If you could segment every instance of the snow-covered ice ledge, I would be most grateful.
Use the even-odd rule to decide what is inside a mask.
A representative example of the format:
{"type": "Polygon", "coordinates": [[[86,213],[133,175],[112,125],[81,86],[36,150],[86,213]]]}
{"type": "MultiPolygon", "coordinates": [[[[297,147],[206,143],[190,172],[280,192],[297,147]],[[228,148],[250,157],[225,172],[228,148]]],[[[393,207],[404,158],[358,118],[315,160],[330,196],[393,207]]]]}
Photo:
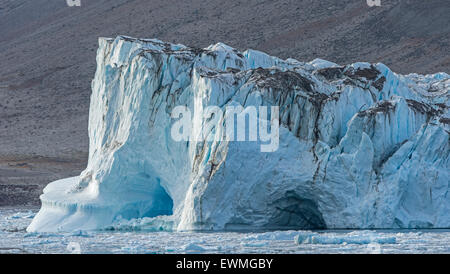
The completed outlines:
{"type": "MultiPolygon", "coordinates": [[[[100,38],[97,56],[97,70],[92,85],[89,125],[90,147],[88,166],[80,176],[57,181],[48,185],[41,196],[42,206],[27,231],[61,231],[101,229],[129,222],[167,230],[307,229],[320,228],[450,228],[449,167],[449,100],[450,76],[444,72],[431,75],[398,75],[382,64],[357,63],[343,66],[319,59],[306,63],[292,59],[282,60],[254,50],[241,52],[221,43],[198,49],[163,42],[153,39],[146,40],[120,36],[115,39],[100,38]],[[280,106],[280,147],[273,153],[261,153],[258,142],[175,142],[171,137],[171,110],[178,105],[188,106],[194,114],[211,105],[223,107],[234,104],[245,106],[280,106]]],[[[195,130],[203,129],[204,121],[197,120],[195,130]]]]}

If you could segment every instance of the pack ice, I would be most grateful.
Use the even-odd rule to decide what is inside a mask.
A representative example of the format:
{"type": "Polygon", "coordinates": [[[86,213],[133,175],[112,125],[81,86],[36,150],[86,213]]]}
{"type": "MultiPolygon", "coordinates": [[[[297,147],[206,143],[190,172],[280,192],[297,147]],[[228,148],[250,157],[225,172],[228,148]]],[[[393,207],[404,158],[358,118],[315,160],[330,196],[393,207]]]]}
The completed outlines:
{"type": "MultiPolygon", "coordinates": [[[[92,85],[89,125],[90,148],[88,166],[78,177],[64,179],[49,184],[41,197],[42,207],[27,230],[31,232],[107,229],[119,223],[132,222],[163,230],[209,230],[363,228],[450,228],[449,166],[449,99],[450,77],[447,73],[399,75],[382,64],[356,63],[343,66],[319,59],[306,63],[292,59],[282,60],[254,50],[239,51],[221,43],[201,49],[167,43],[154,39],[136,39],[119,35],[116,39],[100,38],[97,56],[97,69],[92,85]],[[238,104],[246,106],[279,106],[279,148],[274,152],[261,152],[259,142],[215,141],[175,141],[171,138],[172,110],[177,106],[187,106],[194,115],[194,133],[202,130],[206,122],[197,113],[212,105],[222,108],[238,104]]],[[[221,134],[212,127],[210,134],[221,134]]]]}

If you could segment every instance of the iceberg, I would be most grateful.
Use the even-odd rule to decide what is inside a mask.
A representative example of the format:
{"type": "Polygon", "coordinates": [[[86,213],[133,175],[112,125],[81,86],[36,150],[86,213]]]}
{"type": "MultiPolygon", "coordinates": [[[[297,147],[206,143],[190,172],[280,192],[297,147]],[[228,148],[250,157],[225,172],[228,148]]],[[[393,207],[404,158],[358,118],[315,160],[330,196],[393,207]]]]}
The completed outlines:
{"type": "Polygon", "coordinates": [[[319,59],[307,63],[291,59],[283,60],[255,50],[240,51],[221,43],[201,49],[163,42],[156,39],[142,39],[120,36],[114,39],[100,38],[97,56],[97,70],[93,80],[89,120],[89,158],[87,167],[79,176],[50,183],[41,196],[42,207],[28,228],[28,232],[80,231],[106,229],[127,223],[134,228],[141,223],[151,232],[153,223],[156,230],[182,231],[299,229],[450,228],[449,165],[449,102],[450,76],[444,72],[428,75],[398,75],[383,64],[356,63],[343,66],[319,59]],[[170,134],[176,120],[171,115],[176,106],[186,106],[193,114],[192,133],[205,132],[213,136],[221,135],[220,126],[230,117],[222,117],[212,128],[200,114],[211,105],[223,109],[236,105],[245,107],[278,106],[279,119],[266,118],[279,123],[279,144],[276,151],[261,152],[261,141],[195,140],[174,140],[170,134]]]}

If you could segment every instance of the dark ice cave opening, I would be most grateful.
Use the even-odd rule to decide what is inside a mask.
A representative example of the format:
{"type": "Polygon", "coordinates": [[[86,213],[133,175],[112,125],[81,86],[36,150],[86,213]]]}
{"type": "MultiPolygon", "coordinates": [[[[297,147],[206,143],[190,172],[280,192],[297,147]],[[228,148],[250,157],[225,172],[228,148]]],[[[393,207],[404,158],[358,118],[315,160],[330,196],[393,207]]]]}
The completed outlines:
{"type": "Polygon", "coordinates": [[[143,199],[141,198],[124,206],[116,216],[120,216],[121,218],[129,220],[134,218],[155,217],[163,215],[173,215],[173,201],[171,197],[162,185],[159,178],[152,178],[146,174],[142,175],[142,173],[140,177],[145,178],[140,183],[141,188],[132,190],[135,192],[141,192],[138,194],[143,194],[145,198],[143,199]]]}
{"type": "Polygon", "coordinates": [[[158,183],[153,192],[152,202],[152,206],[148,211],[144,212],[142,216],[140,217],[154,217],[162,215],[172,215],[173,213],[173,201],[169,194],[167,192],[161,185],[159,180],[158,178],[158,183]]]}

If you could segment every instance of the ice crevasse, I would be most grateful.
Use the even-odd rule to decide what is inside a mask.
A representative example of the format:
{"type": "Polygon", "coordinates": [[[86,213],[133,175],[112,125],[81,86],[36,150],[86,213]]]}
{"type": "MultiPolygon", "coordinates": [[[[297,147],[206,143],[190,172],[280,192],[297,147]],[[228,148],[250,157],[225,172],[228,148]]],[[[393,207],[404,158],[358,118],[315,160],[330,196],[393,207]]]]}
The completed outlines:
{"type": "MultiPolygon", "coordinates": [[[[300,229],[333,228],[450,228],[449,165],[449,103],[450,77],[447,73],[399,75],[382,64],[356,63],[343,66],[319,59],[306,63],[292,59],[282,60],[254,50],[239,51],[221,43],[202,49],[167,43],[154,39],[139,39],[120,36],[114,39],[100,38],[97,56],[97,70],[93,81],[89,119],[89,158],[87,168],[78,176],[49,183],[41,196],[42,206],[27,230],[37,232],[106,229],[123,222],[143,223],[152,228],[178,231],[193,230],[300,229]],[[249,106],[279,106],[279,148],[273,152],[261,152],[259,142],[215,141],[176,141],[171,138],[172,110],[177,106],[187,106],[194,114],[194,131],[203,129],[205,121],[195,115],[209,106],[225,107],[234,104],[249,106]]],[[[211,134],[217,134],[212,127],[211,134]]]]}

